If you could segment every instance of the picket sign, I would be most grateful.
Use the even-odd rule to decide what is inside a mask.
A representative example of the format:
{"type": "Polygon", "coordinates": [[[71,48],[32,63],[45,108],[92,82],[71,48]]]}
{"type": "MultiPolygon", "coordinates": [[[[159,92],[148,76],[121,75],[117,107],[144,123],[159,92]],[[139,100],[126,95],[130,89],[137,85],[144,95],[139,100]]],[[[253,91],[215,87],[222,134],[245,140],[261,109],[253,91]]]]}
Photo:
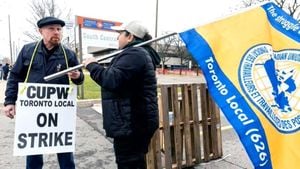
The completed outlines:
{"type": "Polygon", "coordinates": [[[74,152],[75,150],[76,113],[77,105],[76,100],[77,92],[77,88],[70,85],[57,85],[51,84],[29,83],[19,83],[18,98],[16,104],[15,136],[14,137],[14,155],[19,156],[41,154],[68,152],[74,152]]]}

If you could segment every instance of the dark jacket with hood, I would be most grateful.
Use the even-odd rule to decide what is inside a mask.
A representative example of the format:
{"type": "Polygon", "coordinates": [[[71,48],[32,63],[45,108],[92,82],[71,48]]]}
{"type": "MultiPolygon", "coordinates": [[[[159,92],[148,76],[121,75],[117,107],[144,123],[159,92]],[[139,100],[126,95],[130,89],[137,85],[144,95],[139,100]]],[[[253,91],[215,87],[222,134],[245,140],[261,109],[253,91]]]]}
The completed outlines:
{"type": "MultiPolygon", "coordinates": [[[[35,54],[29,74],[28,81],[26,82],[37,83],[62,84],[69,84],[69,79],[67,75],[62,76],[47,82],[44,79],[45,76],[53,74],[68,68],[67,67],[66,60],[61,45],[57,46],[58,47],[53,48],[50,54],[46,50],[43,43],[41,42],[38,47],[35,54]]],[[[5,100],[5,105],[10,104],[14,104],[17,99],[18,87],[18,82],[24,82],[34,50],[37,44],[38,43],[31,43],[24,46],[20,52],[18,57],[10,73],[5,94],[6,95],[5,100]]],[[[67,57],[68,67],[72,67],[78,65],[78,61],[74,52],[69,49],[64,47],[67,57]]],[[[79,79],[73,80],[72,78],[72,82],[78,85],[79,84],[83,83],[84,77],[82,70],[80,70],[81,74],[79,79]]]]}
{"type": "Polygon", "coordinates": [[[118,138],[131,137],[139,139],[145,139],[146,142],[149,142],[152,136],[158,127],[158,115],[157,92],[157,87],[155,71],[155,65],[160,63],[160,59],[157,53],[150,47],[131,47],[136,43],[131,43],[124,48],[124,50],[111,61],[110,65],[106,68],[96,63],[92,63],[86,66],[93,80],[99,84],[102,88],[102,99],[103,119],[103,123],[107,136],[114,138],[118,138]]]}

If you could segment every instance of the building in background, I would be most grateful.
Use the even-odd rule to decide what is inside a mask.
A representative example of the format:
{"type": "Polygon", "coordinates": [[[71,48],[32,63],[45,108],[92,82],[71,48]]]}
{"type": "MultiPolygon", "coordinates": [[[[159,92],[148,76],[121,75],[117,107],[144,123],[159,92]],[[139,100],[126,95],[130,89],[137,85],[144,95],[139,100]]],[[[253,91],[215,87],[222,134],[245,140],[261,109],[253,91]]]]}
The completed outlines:
{"type": "Polygon", "coordinates": [[[92,53],[96,51],[102,50],[113,49],[118,49],[118,40],[117,42],[118,33],[112,30],[111,27],[114,26],[118,26],[122,24],[121,22],[110,21],[106,20],[99,19],[80,16],[76,16],[76,31],[77,35],[76,44],[76,48],[79,53],[83,59],[87,57],[92,53]]]}

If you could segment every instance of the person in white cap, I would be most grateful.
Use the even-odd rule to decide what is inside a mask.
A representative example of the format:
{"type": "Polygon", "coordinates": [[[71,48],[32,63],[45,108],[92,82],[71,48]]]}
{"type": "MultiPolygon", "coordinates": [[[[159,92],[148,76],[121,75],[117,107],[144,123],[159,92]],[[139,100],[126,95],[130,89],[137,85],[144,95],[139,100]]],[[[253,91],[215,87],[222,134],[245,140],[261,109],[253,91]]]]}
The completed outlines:
{"type": "Polygon", "coordinates": [[[153,48],[149,45],[141,47],[133,47],[134,45],[151,39],[147,29],[137,21],[133,21],[128,24],[117,27],[111,27],[119,33],[118,40],[120,49],[124,49],[121,53],[114,57],[109,66],[105,67],[98,64],[95,58],[86,59],[83,63],[86,68],[90,73],[91,78],[101,86],[103,118],[103,125],[107,136],[114,138],[114,148],[118,169],[147,169],[145,158],[151,138],[158,127],[157,81],[156,80],[155,68],[160,62],[160,57],[153,48]]]}
{"type": "MultiPolygon", "coordinates": [[[[84,77],[82,70],[73,71],[62,77],[46,82],[43,77],[51,74],[56,73],[65,69],[78,65],[78,61],[75,53],[61,44],[62,32],[62,28],[65,24],[65,22],[57,18],[49,16],[41,19],[37,22],[37,26],[42,37],[41,41],[31,43],[24,45],[18,56],[16,62],[12,68],[8,80],[5,94],[4,111],[7,117],[14,118],[15,114],[15,105],[18,95],[18,82],[31,83],[39,83],[62,84],[69,84],[70,79],[74,83],[78,85],[83,83],[84,77]]],[[[60,168],[61,169],[75,169],[74,157],[72,152],[67,152],[63,153],[58,153],[57,156],[60,168]]],[[[43,155],[30,155],[26,157],[26,169],[43,169],[43,155]]]]}

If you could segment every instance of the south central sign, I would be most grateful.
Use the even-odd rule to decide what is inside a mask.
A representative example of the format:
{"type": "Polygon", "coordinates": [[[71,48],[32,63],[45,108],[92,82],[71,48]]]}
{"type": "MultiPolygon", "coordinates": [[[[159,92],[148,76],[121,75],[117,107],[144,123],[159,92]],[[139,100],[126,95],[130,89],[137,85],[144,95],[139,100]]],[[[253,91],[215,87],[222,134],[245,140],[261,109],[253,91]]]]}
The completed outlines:
{"type": "Polygon", "coordinates": [[[117,39],[119,35],[120,34],[113,30],[112,29],[113,26],[119,26],[123,23],[113,21],[98,19],[86,17],[78,16],[76,16],[76,24],[81,31],[79,31],[79,36],[81,40],[83,57],[88,54],[89,54],[88,48],[93,48],[97,50],[108,49],[118,49],[119,45],[118,46],[118,41],[117,39]]]}
{"type": "Polygon", "coordinates": [[[123,23],[119,22],[111,21],[98,19],[85,17],[79,16],[77,16],[77,24],[82,26],[82,28],[87,28],[96,29],[100,30],[113,31],[111,28],[113,26],[119,26],[123,23]]]}

